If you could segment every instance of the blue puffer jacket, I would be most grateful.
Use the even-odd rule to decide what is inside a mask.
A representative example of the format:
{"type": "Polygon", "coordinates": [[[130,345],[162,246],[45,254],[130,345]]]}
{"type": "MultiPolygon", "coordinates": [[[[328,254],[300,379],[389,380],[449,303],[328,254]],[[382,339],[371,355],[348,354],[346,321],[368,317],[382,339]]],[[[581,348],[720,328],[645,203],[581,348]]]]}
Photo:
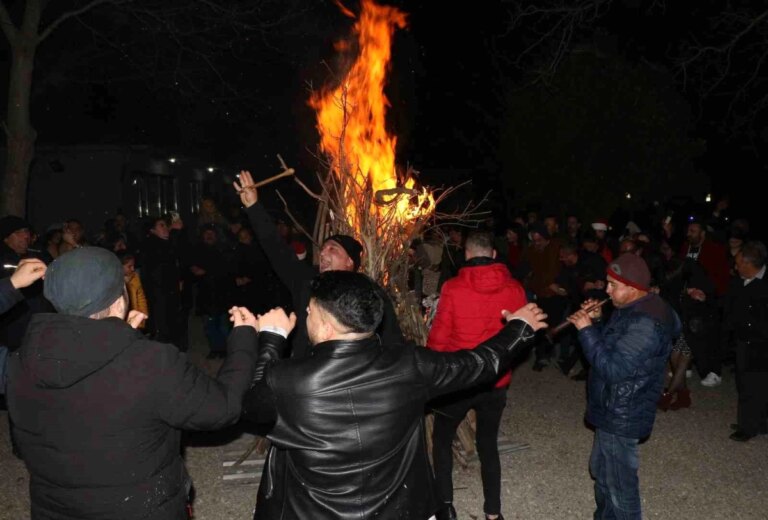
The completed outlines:
{"type": "Polygon", "coordinates": [[[585,355],[591,365],[588,393],[587,421],[599,429],[628,438],[644,438],[650,434],[654,423],[657,402],[662,392],[665,365],[670,353],[672,340],[680,334],[680,321],[673,309],[657,295],[650,294],[626,306],[615,310],[602,331],[598,326],[589,326],[579,330],[579,338],[585,355]]]}

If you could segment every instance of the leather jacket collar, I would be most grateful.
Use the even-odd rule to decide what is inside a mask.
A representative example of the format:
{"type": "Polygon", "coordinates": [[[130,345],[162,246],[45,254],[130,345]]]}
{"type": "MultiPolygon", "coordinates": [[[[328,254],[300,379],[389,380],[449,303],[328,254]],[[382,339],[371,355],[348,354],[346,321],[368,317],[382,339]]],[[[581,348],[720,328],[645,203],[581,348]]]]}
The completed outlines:
{"type": "Polygon", "coordinates": [[[315,345],[311,350],[309,355],[313,356],[343,357],[356,354],[361,352],[381,345],[380,337],[376,334],[369,337],[357,340],[331,340],[315,345]]]}

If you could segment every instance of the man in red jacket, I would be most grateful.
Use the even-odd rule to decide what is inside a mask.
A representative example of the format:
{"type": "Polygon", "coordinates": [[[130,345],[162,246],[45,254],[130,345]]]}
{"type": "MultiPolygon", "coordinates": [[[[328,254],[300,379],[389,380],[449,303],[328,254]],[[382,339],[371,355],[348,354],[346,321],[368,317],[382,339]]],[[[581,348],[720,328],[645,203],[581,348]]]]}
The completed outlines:
{"type": "MultiPolygon", "coordinates": [[[[460,269],[458,275],[443,285],[437,310],[427,342],[429,349],[443,352],[468,349],[489,338],[502,329],[501,310],[515,311],[527,303],[524,288],[511,276],[505,264],[495,262],[496,251],[493,246],[493,237],[490,233],[476,231],[469,234],[465,244],[466,265],[460,269]]],[[[475,409],[477,416],[477,441],[484,495],[484,511],[488,519],[502,518],[500,510],[500,464],[497,442],[499,425],[506,402],[506,395],[512,372],[507,372],[493,385],[452,394],[435,404],[435,418],[433,436],[433,461],[440,496],[446,506],[438,515],[438,519],[456,519],[456,513],[452,505],[452,443],[456,430],[469,409],[475,409]]]]}

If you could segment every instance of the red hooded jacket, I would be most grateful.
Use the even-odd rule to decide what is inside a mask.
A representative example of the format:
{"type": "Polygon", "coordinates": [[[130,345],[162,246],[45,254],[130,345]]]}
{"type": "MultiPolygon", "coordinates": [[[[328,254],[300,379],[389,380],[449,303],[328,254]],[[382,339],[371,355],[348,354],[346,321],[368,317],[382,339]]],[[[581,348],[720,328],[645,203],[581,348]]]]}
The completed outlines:
{"type": "MultiPolygon", "coordinates": [[[[461,268],[457,276],[445,282],[442,288],[437,309],[426,345],[434,351],[448,352],[473,348],[494,335],[503,328],[504,322],[501,314],[501,310],[516,311],[527,303],[525,292],[520,283],[511,276],[507,267],[501,263],[494,263],[488,258],[475,258],[466,266],[461,268]]],[[[507,386],[511,379],[511,371],[503,375],[496,383],[497,388],[507,386]]]]}

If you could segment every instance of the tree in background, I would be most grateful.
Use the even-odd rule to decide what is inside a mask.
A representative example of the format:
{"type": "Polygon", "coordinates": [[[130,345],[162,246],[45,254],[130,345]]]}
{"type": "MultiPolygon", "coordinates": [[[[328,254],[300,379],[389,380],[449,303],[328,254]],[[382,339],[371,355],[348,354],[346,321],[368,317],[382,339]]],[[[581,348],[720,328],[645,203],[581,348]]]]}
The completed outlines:
{"type": "Polygon", "coordinates": [[[659,200],[675,194],[707,189],[695,184],[693,159],[703,152],[703,143],[690,137],[691,121],[687,104],[676,90],[673,77],[666,71],[643,64],[632,64],[613,52],[600,50],[595,46],[583,46],[562,57],[556,71],[546,84],[531,84],[521,89],[509,89],[504,103],[504,124],[501,129],[499,150],[506,192],[512,194],[514,206],[519,208],[533,202],[543,202],[551,209],[567,209],[588,217],[605,216],[630,193],[634,199],[659,200]]]}
{"type": "Polygon", "coordinates": [[[156,91],[169,93],[177,98],[187,95],[197,103],[196,110],[216,111],[231,117],[243,116],[244,108],[259,94],[247,85],[244,69],[264,65],[264,48],[273,55],[280,55],[278,40],[311,31],[311,27],[294,23],[311,8],[298,0],[112,0],[68,1],[27,0],[16,2],[0,1],[0,26],[9,46],[8,101],[3,125],[7,146],[0,212],[24,215],[29,168],[34,157],[37,134],[33,120],[33,95],[47,87],[59,88],[64,84],[111,83],[126,81],[146,84],[156,91]]]}

